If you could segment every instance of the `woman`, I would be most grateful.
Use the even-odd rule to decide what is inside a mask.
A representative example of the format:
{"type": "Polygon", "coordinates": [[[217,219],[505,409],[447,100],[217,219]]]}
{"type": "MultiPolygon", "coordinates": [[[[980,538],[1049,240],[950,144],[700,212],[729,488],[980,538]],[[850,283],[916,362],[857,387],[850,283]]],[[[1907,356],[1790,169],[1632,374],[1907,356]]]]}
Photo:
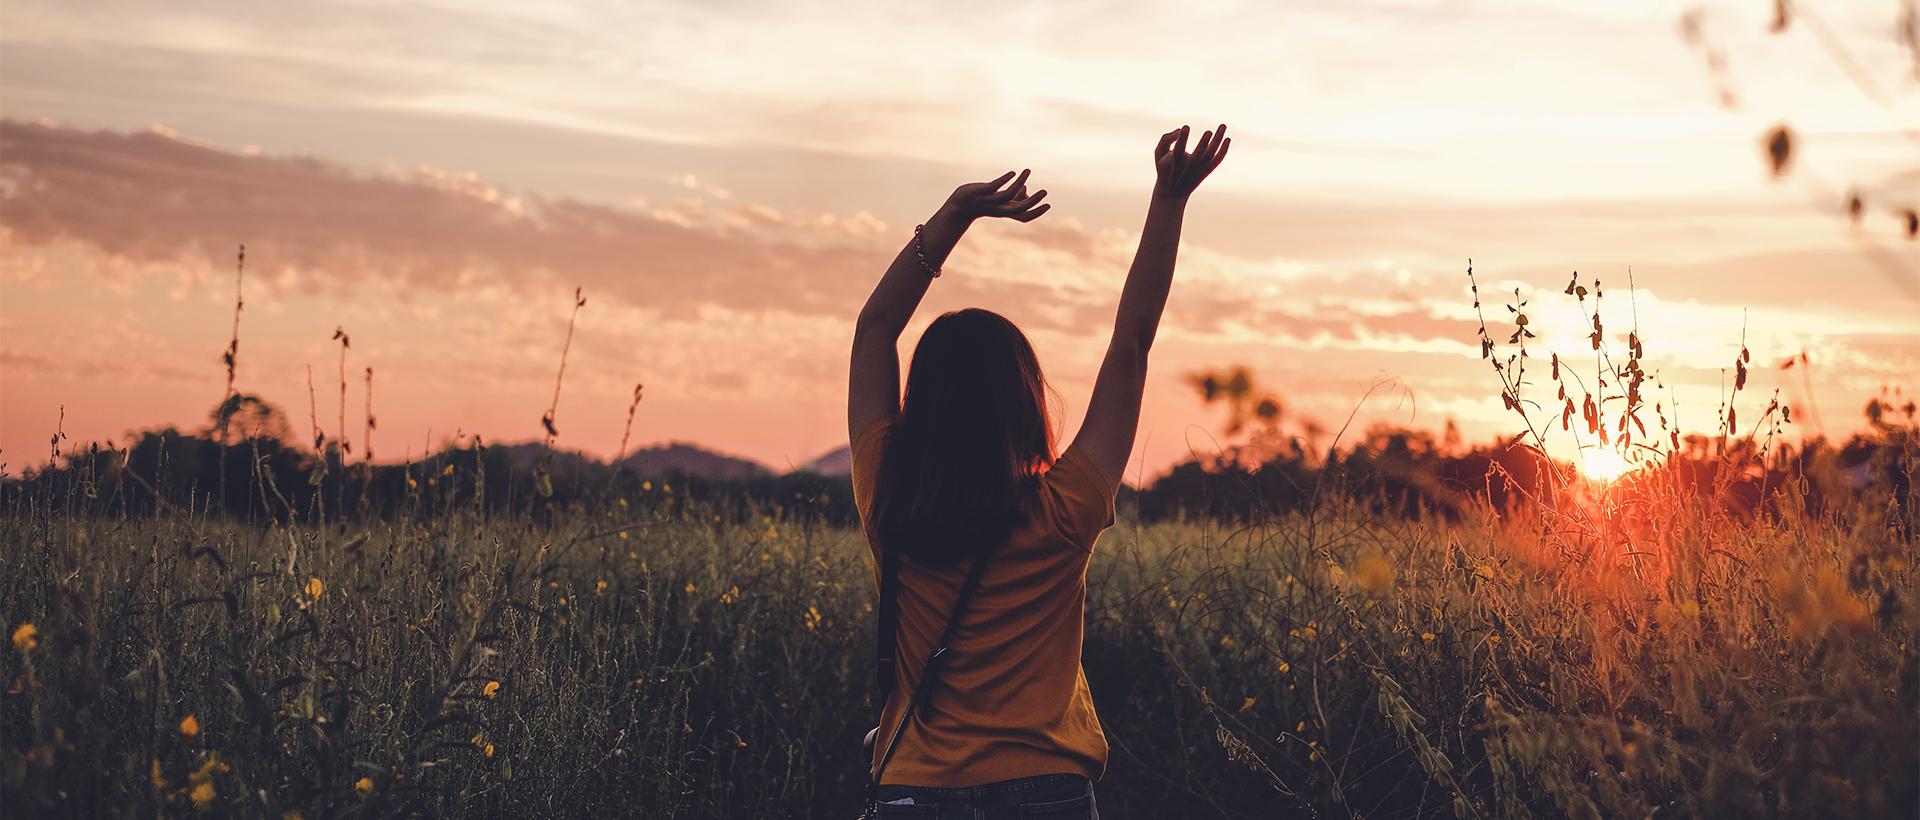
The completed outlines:
{"type": "Polygon", "coordinates": [[[890,609],[883,602],[883,632],[897,631],[890,686],[873,753],[882,816],[939,816],[939,804],[965,804],[964,816],[1096,817],[1091,784],[1103,774],[1108,751],[1080,665],[1087,565],[1095,539],[1113,521],[1113,501],[1137,428],[1148,355],[1169,291],[1187,199],[1228,153],[1224,125],[1203,135],[1189,154],[1187,126],[1163,135],[1155,149],[1157,178],[1138,250],[1122,291],[1113,334],[1082,425],[1071,445],[1056,460],[1042,374],[1026,336],[1000,315],[974,308],[942,315],[928,327],[914,353],[903,402],[899,382],[898,339],[955,244],[975,219],[991,216],[1029,222],[1047,212],[1046,191],[1026,192],[1027,172],[960,186],[897,256],[860,313],[853,342],[848,406],[856,500],[890,609]],[[952,616],[951,639],[921,708],[906,716],[928,657],[947,631],[952,616]],[[975,562],[982,562],[976,593],[954,614],[975,562]]]}

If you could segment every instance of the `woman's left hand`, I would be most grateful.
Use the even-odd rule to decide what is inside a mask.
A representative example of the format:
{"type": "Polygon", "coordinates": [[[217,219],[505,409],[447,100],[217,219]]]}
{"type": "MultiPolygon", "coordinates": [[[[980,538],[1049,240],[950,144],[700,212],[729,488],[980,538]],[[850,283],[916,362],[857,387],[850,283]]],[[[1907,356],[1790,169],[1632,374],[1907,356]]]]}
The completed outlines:
{"type": "Polygon", "coordinates": [[[1016,176],[1012,170],[989,182],[968,183],[957,187],[941,210],[969,222],[980,217],[995,217],[1015,219],[1021,222],[1030,222],[1050,210],[1050,205],[1041,202],[1048,192],[1043,189],[1028,195],[1025,184],[1031,171],[1023,170],[1016,176]]]}

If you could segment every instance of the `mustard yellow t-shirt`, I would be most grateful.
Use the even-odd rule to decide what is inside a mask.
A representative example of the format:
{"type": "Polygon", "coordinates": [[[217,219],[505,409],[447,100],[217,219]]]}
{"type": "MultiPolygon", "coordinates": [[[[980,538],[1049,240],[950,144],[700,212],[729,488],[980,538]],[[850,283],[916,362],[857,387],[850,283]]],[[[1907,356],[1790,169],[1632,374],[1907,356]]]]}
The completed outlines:
{"type": "MultiPolygon", "coordinates": [[[[1071,446],[1042,478],[1037,492],[1024,508],[1029,519],[990,555],[979,587],[957,623],[943,670],[929,695],[926,718],[907,727],[883,777],[885,783],[941,788],[965,787],[1030,776],[1065,773],[1100,779],[1109,753],[1081,666],[1087,566],[1096,537],[1113,522],[1113,492],[1087,456],[1071,446]]],[[[901,718],[930,652],[935,648],[971,567],[970,559],[930,569],[903,558],[899,565],[899,648],[894,693],[883,712],[871,766],[877,768],[887,740],[901,718]]],[[[894,422],[889,417],[870,424],[852,445],[854,491],[879,580],[881,554],[871,515],[881,459],[894,422]]]]}

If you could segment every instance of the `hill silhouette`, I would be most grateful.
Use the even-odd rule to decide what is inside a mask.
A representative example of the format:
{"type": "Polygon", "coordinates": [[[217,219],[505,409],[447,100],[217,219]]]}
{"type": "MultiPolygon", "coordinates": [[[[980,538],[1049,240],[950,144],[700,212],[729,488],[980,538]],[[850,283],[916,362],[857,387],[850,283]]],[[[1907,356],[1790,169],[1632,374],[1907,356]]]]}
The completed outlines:
{"type": "MultiPolygon", "coordinates": [[[[172,427],[141,432],[123,448],[93,444],[0,485],[0,504],[28,501],[53,509],[89,509],[135,515],[160,509],[274,521],[379,518],[457,508],[485,511],[531,510],[540,515],[616,503],[675,514],[695,504],[702,514],[745,520],[770,513],[835,525],[855,525],[848,448],[837,448],[786,473],[682,441],[648,448],[611,463],[578,451],[554,450],[537,443],[485,444],[476,439],[408,462],[381,464],[344,458],[333,440],[293,441],[281,410],[254,396],[238,395],[210,414],[208,429],[186,433],[172,427]]],[[[1546,485],[1571,479],[1574,468],[1512,441],[1467,448],[1420,431],[1378,426],[1330,453],[1294,448],[1253,458],[1242,449],[1180,465],[1145,488],[1119,487],[1117,502],[1148,522],[1192,515],[1245,522],[1309,509],[1330,492],[1389,516],[1459,518],[1473,509],[1505,510],[1546,485]]],[[[1837,509],[1864,492],[1909,499],[1913,476],[1904,465],[1917,440],[1912,406],[1876,413],[1868,413],[1875,429],[1837,446],[1820,440],[1762,451],[1751,441],[1688,437],[1688,447],[1634,482],[1656,482],[1739,516],[1780,515],[1785,507],[1815,513],[1837,509]]]]}

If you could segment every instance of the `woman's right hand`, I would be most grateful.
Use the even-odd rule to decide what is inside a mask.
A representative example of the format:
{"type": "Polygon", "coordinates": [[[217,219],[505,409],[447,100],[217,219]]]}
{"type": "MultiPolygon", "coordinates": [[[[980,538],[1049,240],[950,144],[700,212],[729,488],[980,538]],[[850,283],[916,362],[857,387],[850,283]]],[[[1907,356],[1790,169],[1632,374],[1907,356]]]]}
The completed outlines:
{"type": "Polygon", "coordinates": [[[1023,170],[1016,176],[1012,170],[991,181],[963,184],[956,189],[942,208],[945,212],[966,222],[983,217],[1011,218],[1023,222],[1030,222],[1050,210],[1050,204],[1040,203],[1048,192],[1043,189],[1028,195],[1024,185],[1031,171],[1023,170]]]}
{"type": "Polygon", "coordinates": [[[1157,179],[1154,191],[1155,198],[1185,200],[1226,156],[1231,140],[1225,137],[1226,126],[1222,123],[1217,130],[1205,132],[1191,153],[1185,150],[1191,127],[1183,126],[1162,136],[1155,149],[1157,179]]]}

